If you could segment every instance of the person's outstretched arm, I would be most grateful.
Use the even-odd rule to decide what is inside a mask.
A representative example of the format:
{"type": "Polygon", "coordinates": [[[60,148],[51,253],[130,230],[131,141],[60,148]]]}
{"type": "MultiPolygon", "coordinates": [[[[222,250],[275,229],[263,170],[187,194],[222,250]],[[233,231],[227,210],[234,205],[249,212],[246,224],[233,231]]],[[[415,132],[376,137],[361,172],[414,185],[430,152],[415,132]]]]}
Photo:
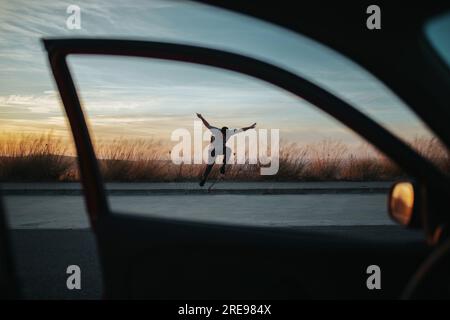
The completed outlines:
{"type": "Polygon", "coordinates": [[[252,124],[251,126],[245,127],[242,128],[243,131],[247,131],[247,130],[255,128],[256,124],[256,123],[252,124]]]}
{"type": "Polygon", "coordinates": [[[198,113],[195,114],[199,117],[197,118],[200,118],[205,126],[209,129],[213,128],[212,127],[207,121],[208,120],[204,119],[202,115],[198,113]]]}

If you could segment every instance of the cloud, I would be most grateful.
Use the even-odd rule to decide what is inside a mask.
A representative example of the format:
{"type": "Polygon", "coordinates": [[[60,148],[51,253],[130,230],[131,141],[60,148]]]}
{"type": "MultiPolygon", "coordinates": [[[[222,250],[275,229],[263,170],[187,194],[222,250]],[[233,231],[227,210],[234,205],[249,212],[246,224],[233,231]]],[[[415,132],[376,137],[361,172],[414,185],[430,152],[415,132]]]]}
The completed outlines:
{"type": "Polygon", "coordinates": [[[0,108],[15,108],[20,107],[25,108],[29,111],[33,113],[52,113],[57,112],[61,110],[59,100],[52,93],[47,95],[36,96],[34,95],[14,95],[0,96],[0,108]]]}

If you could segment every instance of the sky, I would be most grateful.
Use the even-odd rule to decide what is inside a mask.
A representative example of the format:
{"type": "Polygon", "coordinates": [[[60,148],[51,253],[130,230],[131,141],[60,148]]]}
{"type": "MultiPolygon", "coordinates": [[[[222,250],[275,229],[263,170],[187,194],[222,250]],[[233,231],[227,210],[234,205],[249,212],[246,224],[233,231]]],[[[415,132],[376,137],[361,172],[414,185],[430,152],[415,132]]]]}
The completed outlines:
{"type": "MultiPolygon", "coordinates": [[[[67,126],[62,107],[40,39],[44,37],[103,37],[127,39],[144,39],[193,44],[217,48],[248,55],[277,65],[299,74],[331,91],[373,118],[405,140],[429,134],[427,129],[389,89],[362,68],[334,51],[314,41],[268,23],[219,9],[188,2],[174,1],[42,1],[0,1],[0,132],[29,133],[52,131],[57,135],[67,134],[67,126]],[[81,8],[81,30],[71,30],[66,27],[67,7],[73,3],[81,8]]],[[[192,128],[196,112],[200,112],[213,124],[218,126],[241,127],[257,121],[259,128],[279,128],[282,139],[302,143],[312,143],[328,138],[338,139],[352,144],[362,141],[355,134],[318,109],[280,89],[252,78],[227,71],[195,65],[136,58],[88,56],[71,56],[68,61],[84,108],[88,116],[91,132],[97,137],[127,137],[169,139],[171,131],[178,128],[192,128]]]]}

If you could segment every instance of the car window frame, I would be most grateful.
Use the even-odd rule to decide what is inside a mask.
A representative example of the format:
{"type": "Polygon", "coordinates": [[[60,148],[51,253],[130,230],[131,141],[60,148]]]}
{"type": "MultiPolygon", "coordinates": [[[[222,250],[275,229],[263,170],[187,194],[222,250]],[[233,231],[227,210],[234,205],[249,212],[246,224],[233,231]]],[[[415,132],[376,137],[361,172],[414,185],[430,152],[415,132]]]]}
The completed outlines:
{"type": "Polygon", "coordinates": [[[47,51],[51,69],[69,121],[77,152],[82,184],[85,191],[85,197],[91,226],[94,230],[98,220],[110,212],[102,179],[87,124],[75,85],[66,60],[68,55],[94,55],[138,57],[190,63],[208,66],[239,73],[258,79],[282,89],[310,103],[330,115],[380,150],[407,172],[423,183],[432,185],[450,192],[450,180],[437,167],[379,124],[346,102],[325,89],[301,76],[269,63],[243,55],[220,50],[191,45],[156,41],[124,40],[118,39],[65,38],[61,39],[43,39],[44,46],[47,51]]]}

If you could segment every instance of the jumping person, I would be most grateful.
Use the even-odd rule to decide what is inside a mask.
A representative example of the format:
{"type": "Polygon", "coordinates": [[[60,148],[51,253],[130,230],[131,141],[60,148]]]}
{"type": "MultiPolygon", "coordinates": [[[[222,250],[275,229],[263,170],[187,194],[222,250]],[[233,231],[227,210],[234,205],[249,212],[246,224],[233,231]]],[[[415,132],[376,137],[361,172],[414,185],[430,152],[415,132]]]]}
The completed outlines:
{"type": "Polygon", "coordinates": [[[201,181],[199,182],[200,186],[204,186],[208,176],[210,173],[214,165],[216,157],[219,155],[224,155],[223,159],[223,163],[220,169],[221,175],[225,174],[225,166],[231,155],[231,149],[228,147],[226,147],[226,143],[230,137],[238,133],[243,132],[247,130],[255,128],[256,122],[250,126],[238,129],[230,129],[227,127],[223,127],[220,129],[216,127],[212,126],[203,118],[201,114],[197,113],[198,118],[200,118],[205,126],[210,130],[212,134],[211,139],[211,143],[208,150],[208,163],[207,165],[201,181]]]}

